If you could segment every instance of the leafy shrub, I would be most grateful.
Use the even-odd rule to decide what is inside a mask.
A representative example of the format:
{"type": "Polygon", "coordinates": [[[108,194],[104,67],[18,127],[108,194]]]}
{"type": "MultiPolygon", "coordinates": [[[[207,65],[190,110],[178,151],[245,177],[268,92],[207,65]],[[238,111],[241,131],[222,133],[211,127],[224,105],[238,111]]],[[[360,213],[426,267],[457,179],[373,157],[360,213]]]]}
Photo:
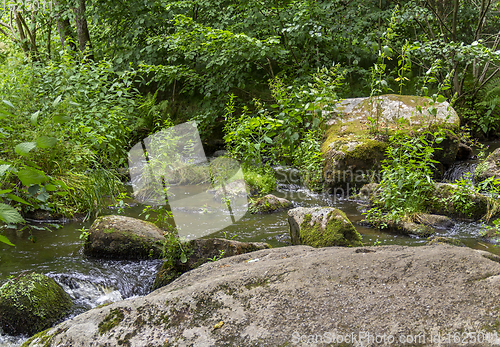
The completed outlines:
{"type": "Polygon", "coordinates": [[[425,211],[434,191],[433,170],[435,162],[432,158],[434,150],[433,143],[440,143],[443,139],[439,133],[429,134],[423,134],[418,137],[411,137],[406,133],[401,131],[396,133],[390,138],[391,144],[386,151],[387,158],[382,163],[382,177],[376,206],[366,212],[367,220],[374,225],[383,226],[386,221],[396,222],[407,219],[414,214],[425,211]]]}

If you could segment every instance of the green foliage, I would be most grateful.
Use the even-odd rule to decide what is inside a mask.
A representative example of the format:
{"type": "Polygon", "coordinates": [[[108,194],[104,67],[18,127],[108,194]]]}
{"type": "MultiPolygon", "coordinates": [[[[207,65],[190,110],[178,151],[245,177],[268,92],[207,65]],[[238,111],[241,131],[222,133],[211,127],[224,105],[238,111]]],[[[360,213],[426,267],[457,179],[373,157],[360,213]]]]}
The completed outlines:
{"type": "Polygon", "coordinates": [[[294,85],[286,86],[281,78],[276,78],[271,81],[271,89],[276,103],[268,107],[258,100],[254,100],[255,113],[251,113],[249,108],[243,106],[240,117],[236,116],[235,96],[231,95],[226,108],[226,114],[225,137],[226,147],[232,156],[242,161],[248,167],[263,168],[263,162],[282,163],[289,163],[297,166],[301,172],[306,184],[310,189],[320,190],[322,181],[322,157],[320,149],[322,134],[323,113],[333,111],[338,100],[337,90],[342,86],[344,75],[338,64],[330,68],[323,68],[311,75],[309,83],[298,86],[294,85]]]}
{"type": "Polygon", "coordinates": [[[387,157],[382,164],[382,179],[380,185],[380,194],[377,198],[376,206],[366,212],[367,219],[372,225],[385,226],[386,221],[397,222],[408,219],[412,215],[420,212],[424,212],[429,201],[433,199],[432,194],[434,190],[433,169],[436,162],[432,158],[435,149],[434,144],[443,140],[439,133],[426,133],[419,136],[410,136],[401,130],[391,137],[391,143],[386,152],[387,157]]]}
{"type": "Polygon", "coordinates": [[[219,254],[214,256],[213,258],[208,258],[207,257],[208,261],[213,262],[217,261],[223,258],[224,258],[225,252],[224,250],[219,250],[219,254]]]}
{"type": "Polygon", "coordinates": [[[173,215],[171,211],[164,205],[150,206],[152,205],[145,205],[139,216],[144,216],[144,219],[150,221],[158,226],[164,230],[175,231],[175,227],[173,224],[173,215]]]}
{"type": "Polygon", "coordinates": [[[265,195],[271,192],[276,189],[276,179],[274,175],[274,171],[270,167],[266,166],[260,168],[258,167],[243,164],[242,166],[244,178],[250,189],[251,195],[265,195]]]}
{"type": "Polygon", "coordinates": [[[37,63],[26,65],[15,56],[5,62],[0,72],[0,97],[3,101],[2,108],[0,143],[3,157],[10,165],[3,178],[2,187],[12,190],[10,200],[16,204],[22,204],[23,211],[45,209],[57,215],[88,214],[107,206],[107,200],[112,199],[122,189],[119,177],[105,166],[117,168],[127,163],[127,152],[135,121],[136,97],[132,88],[133,73],[116,75],[110,62],[103,61],[97,64],[90,62],[78,63],[70,55],[63,55],[59,62],[53,61],[44,65],[37,63]]]}
{"type": "Polygon", "coordinates": [[[460,179],[455,181],[457,189],[453,191],[453,195],[452,195],[447,199],[446,203],[450,203],[454,206],[455,210],[459,211],[463,216],[468,217],[472,216],[475,205],[474,201],[472,201],[471,196],[479,191],[480,187],[475,187],[471,179],[471,174],[469,173],[466,178],[460,176],[460,179]]]}
{"type": "Polygon", "coordinates": [[[188,257],[195,251],[188,247],[185,242],[181,241],[178,236],[174,233],[167,233],[165,237],[165,244],[162,256],[166,261],[167,267],[174,267],[178,261],[183,264],[187,263],[188,257]]]}

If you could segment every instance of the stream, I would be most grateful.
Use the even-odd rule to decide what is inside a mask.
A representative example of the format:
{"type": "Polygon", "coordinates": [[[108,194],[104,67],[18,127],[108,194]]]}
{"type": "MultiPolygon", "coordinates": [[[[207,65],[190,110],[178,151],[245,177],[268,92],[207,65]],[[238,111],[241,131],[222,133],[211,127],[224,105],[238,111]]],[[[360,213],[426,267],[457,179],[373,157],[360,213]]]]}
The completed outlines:
{"type": "MultiPolygon", "coordinates": [[[[88,258],[83,255],[82,242],[79,238],[82,227],[89,228],[92,221],[86,222],[71,222],[56,228],[49,226],[47,230],[33,230],[37,242],[28,241],[29,231],[4,230],[4,234],[17,246],[13,247],[0,243],[0,284],[5,282],[9,277],[28,271],[43,273],[55,279],[70,295],[75,303],[71,316],[74,316],[98,305],[148,294],[162,260],[126,261],[103,260],[88,258]]],[[[297,185],[281,182],[273,194],[290,200],[295,207],[331,206],[343,210],[361,235],[364,244],[397,245],[413,246],[424,245],[427,240],[414,237],[394,234],[366,227],[358,223],[363,219],[362,210],[356,201],[348,199],[340,199],[335,196],[315,193],[297,185]]],[[[266,242],[275,247],[289,246],[287,211],[273,214],[253,215],[247,212],[242,218],[222,230],[216,231],[204,237],[233,238],[238,241],[259,242],[266,242]]],[[[437,235],[459,239],[468,247],[485,250],[500,255],[500,248],[481,240],[479,236],[482,229],[481,223],[469,222],[457,222],[454,227],[448,230],[438,230],[437,235]]],[[[478,165],[474,161],[458,162],[445,173],[450,181],[459,177],[466,171],[478,165]]],[[[27,338],[6,336],[0,332],[0,347],[10,347],[19,346],[27,338]]],[[[132,206],[125,211],[127,216],[138,217],[142,206],[132,206]]],[[[199,202],[199,206],[210,204],[208,200],[199,202]]],[[[193,212],[186,212],[186,218],[193,218],[193,212]]],[[[109,209],[109,215],[117,212],[109,209]]]]}

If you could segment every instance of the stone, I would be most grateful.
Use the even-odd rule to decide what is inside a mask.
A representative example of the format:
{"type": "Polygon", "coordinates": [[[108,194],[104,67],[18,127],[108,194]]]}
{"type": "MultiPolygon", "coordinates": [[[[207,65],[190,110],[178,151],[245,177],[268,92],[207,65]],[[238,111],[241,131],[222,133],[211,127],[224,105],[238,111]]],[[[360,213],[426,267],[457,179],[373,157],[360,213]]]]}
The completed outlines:
{"type": "Polygon", "coordinates": [[[97,218],[92,225],[87,238],[84,243],[84,254],[95,257],[117,259],[137,259],[160,258],[165,240],[163,231],[152,223],[134,218],[122,216],[111,215],[97,218]]]}
{"type": "Polygon", "coordinates": [[[52,326],[56,322],[67,314],[73,304],[71,299],[58,283],[46,275],[34,273],[25,273],[7,281],[0,289],[0,330],[11,335],[18,335],[22,334],[33,335],[52,326]]]}
{"type": "Polygon", "coordinates": [[[483,218],[488,219],[497,215],[500,211],[500,206],[497,200],[488,197],[472,190],[464,191],[465,188],[460,188],[457,184],[439,183],[435,183],[436,189],[434,194],[435,200],[429,202],[428,209],[430,213],[448,216],[457,218],[479,220],[483,218]],[[461,194],[464,198],[460,199],[461,194]]]}
{"type": "Polygon", "coordinates": [[[466,247],[464,243],[463,243],[457,239],[446,237],[437,236],[433,236],[428,238],[428,240],[427,245],[446,244],[459,247],[466,247]]]}
{"type": "Polygon", "coordinates": [[[447,102],[439,103],[433,105],[437,110],[437,116],[431,116],[428,112],[429,98],[414,96],[395,95],[391,94],[372,98],[356,98],[343,100],[337,106],[337,112],[331,113],[325,115],[327,125],[326,136],[321,148],[324,160],[323,176],[326,184],[329,188],[341,187],[354,188],[370,182],[380,180],[379,174],[388,144],[389,136],[397,129],[403,127],[414,133],[418,133],[438,126],[442,129],[449,129],[443,141],[437,145],[434,155],[434,159],[440,162],[438,176],[442,175],[445,169],[455,161],[458,153],[460,141],[453,131],[458,129],[460,122],[458,115],[447,102]],[[375,125],[377,102],[380,106],[378,135],[373,134],[375,125]],[[418,106],[422,107],[422,114],[417,110],[418,106]]]}
{"type": "MultiPolygon", "coordinates": [[[[500,270],[499,257],[487,252],[447,245],[408,247],[394,245],[356,248],[334,247],[317,249],[307,246],[294,246],[263,250],[224,259],[214,263],[207,263],[185,274],[172,283],[143,297],[134,298],[90,310],[41,333],[25,343],[27,347],[109,346],[151,347],[170,346],[308,346],[346,345],[375,346],[371,343],[332,343],[332,336],[355,336],[359,342],[360,333],[379,334],[394,338],[395,344],[375,344],[379,346],[414,345],[435,347],[443,345],[443,341],[432,340],[431,336],[453,336],[457,332],[474,332],[481,337],[498,330],[500,306],[500,270]],[[417,337],[419,343],[399,344],[408,337],[417,337]]],[[[496,346],[496,342],[483,339],[480,346],[496,346]]]]}
{"type": "Polygon", "coordinates": [[[249,207],[249,211],[254,214],[257,213],[270,213],[277,212],[282,210],[291,208],[294,205],[288,200],[283,198],[279,198],[271,194],[269,194],[256,200],[251,203],[249,207]]]}
{"type": "Polygon", "coordinates": [[[299,207],[288,211],[288,218],[291,241],[292,245],[308,245],[314,247],[347,246],[362,246],[361,237],[343,211],[330,207],[319,207],[309,208],[299,207]]]}
{"type": "Polygon", "coordinates": [[[449,217],[441,215],[422,213],[417,215],[413,218],[416,223],[423,224],[431,227],[437,229],[450,229],[454,227],[455,223],[449,217]]]}
{"type": "Polygon", "coordinates": [[[487,179],[492,177],[495,179],[500,179],[500,148],[498,148],[488,156],[485,161],[479,164],[476,168],[474,172],[475,181],[479,183],[487,179]]]}
{"type": "Polygon", "coordinates": [[[183,247],[188,255],[185,264],[177,260],[174,262],[166,261],[162,266],[157,274],[153,285],[153,289],[157,289],[170,283],[180,276],[184,273],[196,268],[205,263],[212,261],[216,261],[225,258],[264,249],[271,248],[269,244],[261,242],[241,242],[232,240],[213,238],[215,239],[200,239],[192,240],[184,244],[183,247]]]}

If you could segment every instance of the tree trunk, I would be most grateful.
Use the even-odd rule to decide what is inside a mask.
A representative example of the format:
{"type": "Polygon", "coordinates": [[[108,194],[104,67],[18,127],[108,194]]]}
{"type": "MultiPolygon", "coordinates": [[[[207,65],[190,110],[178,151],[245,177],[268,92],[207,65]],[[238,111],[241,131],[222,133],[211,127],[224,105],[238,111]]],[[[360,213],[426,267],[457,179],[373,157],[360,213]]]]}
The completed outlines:
{"type": "Polygon", "coordinates": [[[62,18],[63,11],[60,7],[60,3],[58,1],[54,1],[55,6],[58,10],[56,17],[56,23],[59,36],[62,47],[64,48],[68,47],[72,51],[76,51],[76,46],[74,40],[74,36],[69,19],[67,18],[62,18]]]}
{"type": "Polygon", "coordinates": [[[76,18],[76,24],[77,34],[79,46],[80,51],[84,52],[87,51],[87,57],[92,60],[94,59],[92,51],[92,47],[86,18],[85,14],[86,8],[85,0],[78,0],[78,7],[74,8],[73,10],[75,14],[76,18]]]}

